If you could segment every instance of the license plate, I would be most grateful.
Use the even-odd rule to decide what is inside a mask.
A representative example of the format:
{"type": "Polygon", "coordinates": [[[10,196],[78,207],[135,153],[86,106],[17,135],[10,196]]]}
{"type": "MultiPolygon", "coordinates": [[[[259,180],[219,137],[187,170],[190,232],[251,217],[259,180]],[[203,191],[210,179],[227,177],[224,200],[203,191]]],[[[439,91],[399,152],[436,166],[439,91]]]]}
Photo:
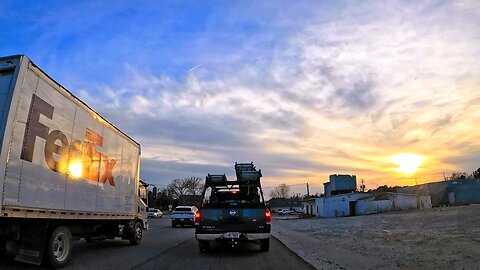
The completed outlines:
{"type": "Polygon", "coordinates": [[[179,220],[184,221],[183,217],[182,219],[179,220]]]}
{"type": "Polygon", "coordinates": [[[240,238],[240,233],[238,232],[227,232],[229,233],[224,233],[224,237],[230,239],[235,239],[240,238]]]}

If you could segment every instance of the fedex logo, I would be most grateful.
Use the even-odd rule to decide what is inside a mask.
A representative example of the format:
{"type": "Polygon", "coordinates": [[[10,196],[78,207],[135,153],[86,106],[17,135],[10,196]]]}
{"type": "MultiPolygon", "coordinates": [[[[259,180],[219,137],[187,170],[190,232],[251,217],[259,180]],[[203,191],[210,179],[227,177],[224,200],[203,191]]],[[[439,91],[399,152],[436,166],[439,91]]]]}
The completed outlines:
{"type": "Polygon", "coordinates": [[[111,186],[115,186],[115,182],[113,176],[112,171],[116,163],[116,159],[109,159],[107,155],[99,153],[95,148],[103,145],[103,137],[88,128],[85,131],[85,137],[83,141],[75,140],[69,143],[65,134],[59,130],[54,130],[50,131],[50,128],[40,122],[40,114],[50,119],[53,118],[54,107],[34,94],[33,94],[26,126],[21,154],[21,159],[27,161],[32,162],[37,137],[45,139],[44,156],[47,166],[53,171],[61,173],[68,173],[75,177],[81,177],[88,180],[105,184],[107,180],[111,186]],[[104,173],[100,176],[100,167],[104,165],[104,173]],[[56,160],[54,154],[58,155],[56,160]]]}

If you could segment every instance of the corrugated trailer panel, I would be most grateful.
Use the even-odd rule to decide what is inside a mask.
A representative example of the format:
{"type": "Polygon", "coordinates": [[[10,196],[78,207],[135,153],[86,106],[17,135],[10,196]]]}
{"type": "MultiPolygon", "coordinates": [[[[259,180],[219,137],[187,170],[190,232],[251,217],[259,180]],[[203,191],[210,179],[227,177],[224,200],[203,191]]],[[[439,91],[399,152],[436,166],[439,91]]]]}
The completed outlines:
{"type": "MultiPolygon", "coordinates": [[[[24,137],[19,135],[24,133],[26,125],[26,120],[20,121],[14,119],[27,119],[30,105],[30,101],[19,97],[22,95],[26,95],[30,96],[35,92],[39,79],[34,73],[26,73],[27,69],[18,66],[19,72],[16,80],[16,84],[12,85],[13,95],[4,133],[4,138],[2,144],[2,153],[1,160],[4,171],[3,200],[3,206],[8,205],[19,206],[19,201],[20,183],[22,167],[22,161],[20,158],[21,149],[12,148],[12,145],[21,145],[24,137]],[[13,136],[15,134],[18,136],[13,136]]],[[[17,58],[19,65],[23,59],[17,58]]],[[[25,66],[25,62],[20,65],[25,66]]]]}
{"type": "MultiPolygon", "coordinates": [[[[65,208],[80,211],[98,211],[97,206],[97,198],[99,187],[98,181],[80,180],[75,181],[75,178],[72,178],[72,181],[67,181],[65,204],[65,208]]],[[[103,135],[103,126],[91,116],[88,112],[77,106],[77,110],[75,112],[75,117],[73,136],[70,142],[76,140],[81,143],[84,141],[86,129],[88,129],[100,135],[103,135]]],[[[72,156],[75,161],[73,162],[82,162],[82,155],[81,151],[73,151],[72,156]]],[[[89,165],[92,170],[98,168],[97,164],[94,163],[89,165]]],[[[83,174],[92,174],[85,167],[82,171],[83,174]]]]}
{"type": "Polygon", "coordinates": [[[17,79],[23,83],[17,83],[12,103],[16,110],[10,110],[8,121],[12,128],[6,130],[2,147],[9,146],[9,152],[2,151],[2,159],[7,160],[3,194],[3,205],[30,208],[51,209],[77,211],[132,214],[136,212],[136,196],[138,165],[140,152],[139,145],[116,129],[46,75],[26,58],[21,58],[25,60],[21,68],[25,70],[17,79]]]}
{"type": "MultiPolygon", "coordinates": [[[[59,173],[48,168],[47,161],[51,157],[53,162],[62,158],[57,154],[49,153],[46,152],[50,146],[49,141],[56,145],[64,145],[61,141],[62,135],[70,139],[73,127],[73,117],[75,110],[75,104],[69,101],[60,93],[53,88],[45,79],[40,77],[35,89],[21,89],[20,99],[22,104],[29,104],[28,111],[31,116],[21,117],[17,114],[16,122],[27,122],[27,128],[11,135],[22,140],[15,139],[11,147],[11,153],[15,152],[15,155],[21,157],[20,170],[19,205],[25,207],[39,207],[49,209],[64,209],[65,203],[65,188],[67,181],[67,174],[59,173]],[[28,153],[32,153],[31,160],[24,160],[30,158],[28,153]],[[56,136],[60,139],[55,140],[56,136]]],[[[58,171],[66,171],[59,166],[65,167],[64,162],[58,162],[57,167],[58,171]]],[[[29,68],[27,74],[36,71],[29,68]]],[[[7,163],[7,171],[10,169],[11,165],[7,163]]]]}
{"type": "MultiPolygon", "coordinates": [[[[5,130],[7,129],[7,120],[9,115],[11,100],[12,100],[13,90],[20,68],[20,58],[16,57],[8,57],[0,60],[0,104],[1,102],[0,110],[0,143],[2,143],[0,146],[0,156],[2,157],[0,160],[0,187],[2,192],[0,199],[0,206],[2,205],[3,201],[4,190],[7,185],[9,189],[16,188],[18,191],[18,183],[8,183],[8,186],[5,181],[5,158],[8,152],[8,145],[2,147],[4,139],[5,130]]],[[[1,207],[0,210],[1,213],[1,207]]]]}

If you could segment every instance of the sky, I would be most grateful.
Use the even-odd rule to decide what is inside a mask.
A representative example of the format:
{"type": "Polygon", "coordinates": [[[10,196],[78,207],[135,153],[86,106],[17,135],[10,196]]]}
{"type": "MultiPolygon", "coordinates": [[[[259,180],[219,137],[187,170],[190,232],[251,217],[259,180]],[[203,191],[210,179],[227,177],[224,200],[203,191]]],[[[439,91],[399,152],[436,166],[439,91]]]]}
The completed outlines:
{"type": "Polygon", "coordinates": [[[356,174],[358,182],[363,178],[368,189],[383,185],[410,185],[440,180],[454,171],[472,172],[480,167],[480,51],[480,1],[124,1],[7,1],[0,1],[0,55],[25,54],[51,76],[107,119],[142,145],[141,177],[161,186],[176,178],[226,173],[230,180],[234,178],[234,162],[253,162],[262,169],[264,186],[271,187],[285,183],[304,191],[304,183],[310,183],[311,193],[322,192],[322,183],[327,182],[329,174],[356,174]],[[414,170],[402,170],[403,164],[398,164],[399,156],[406,162],[414,162],[414,170]]]}

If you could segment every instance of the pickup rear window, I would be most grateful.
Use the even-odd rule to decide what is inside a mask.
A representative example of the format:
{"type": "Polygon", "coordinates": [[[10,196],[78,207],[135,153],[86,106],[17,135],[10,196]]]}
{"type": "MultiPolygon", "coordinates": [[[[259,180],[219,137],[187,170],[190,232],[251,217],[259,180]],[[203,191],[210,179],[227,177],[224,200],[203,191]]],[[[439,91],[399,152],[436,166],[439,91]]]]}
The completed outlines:
{"type": "Polygon", "coordinates": [[[237,190],[223,190],[212,192],[210,189],[210,192],[206,192],[204,198],[204,207],[222,207],[229,206],[227,207],[236,206],[246,206],[250,207],[254,206],[264,206],[264,202],[258,191],[253,193],[251,188],[250,192],[244,192],[237,190]]]}

